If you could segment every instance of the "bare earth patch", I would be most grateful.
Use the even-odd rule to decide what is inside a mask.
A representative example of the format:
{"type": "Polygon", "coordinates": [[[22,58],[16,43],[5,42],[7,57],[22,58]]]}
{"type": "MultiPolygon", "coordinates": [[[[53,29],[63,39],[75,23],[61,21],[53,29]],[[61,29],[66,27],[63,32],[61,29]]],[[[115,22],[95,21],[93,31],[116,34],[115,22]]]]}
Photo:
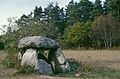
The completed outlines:
{"type": "MultiPolygon", "coordinates": [[[[91,57],[92,61],[94,62],[95,66],[102,67],[104,67],[102,66],[110,68],[120,70],[120,50],[65,50],[63,51],[66,58],[73,58],[79,61],[82,61],[80,60],[84,61],[87,57],[91,57]]],[[[45,76],[34,73],[30,74],[21,74],[17,75],[19,74],[16,75],[16,70],[14,69],[9,69],[5,68],[1,63],[3,59],[4,61],[4,59],[6,55],[6,53],[0,52],[0,79],[65,79],[67,78],[59,77],[45,76]]]]}

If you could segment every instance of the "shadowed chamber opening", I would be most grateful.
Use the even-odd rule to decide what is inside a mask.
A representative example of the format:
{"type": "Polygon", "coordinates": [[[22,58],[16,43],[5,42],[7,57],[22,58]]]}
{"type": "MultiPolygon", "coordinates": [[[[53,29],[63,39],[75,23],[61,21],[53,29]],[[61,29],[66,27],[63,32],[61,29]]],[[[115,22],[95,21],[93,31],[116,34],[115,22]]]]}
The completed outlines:
{"type": "Polygon", "coordinates": [[[40,50],[38,53],[38,59],[42,59],[46,61],[48,63],[50,63],[48,60],[49,51],[51,50],[40,50]]]}
{"type": "Polygon", "coordinates": [[[53,50],[47,50],[43,49],[45,50],[39,50],[38,55],[38,59],[42,59],[46,61],[47,63],[51,65],[53,73],[56,73],[55,68],[55,50],[51,49],[53,50]]]}

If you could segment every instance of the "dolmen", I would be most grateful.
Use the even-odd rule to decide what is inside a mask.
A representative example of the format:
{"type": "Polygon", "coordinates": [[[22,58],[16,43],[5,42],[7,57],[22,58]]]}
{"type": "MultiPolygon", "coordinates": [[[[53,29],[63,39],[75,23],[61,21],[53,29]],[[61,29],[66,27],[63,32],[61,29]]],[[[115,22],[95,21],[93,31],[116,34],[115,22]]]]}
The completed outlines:
{"type": "Polygon", "coordinates": [[[58,43],[58,42],[55,41],[55,40],[41,36],[34,36],[30,37],[26,37],[21,39],[18,44],[19,51],[18,56],[19,61],[20,59],[21,66],[30,66],[34,68],[34,70],[37,70],[40,74],[47,75],[52,75],[54,73],[66,72],[70,71],[70,66],[65,57],[63,54],[63,53],[58,43]]]}

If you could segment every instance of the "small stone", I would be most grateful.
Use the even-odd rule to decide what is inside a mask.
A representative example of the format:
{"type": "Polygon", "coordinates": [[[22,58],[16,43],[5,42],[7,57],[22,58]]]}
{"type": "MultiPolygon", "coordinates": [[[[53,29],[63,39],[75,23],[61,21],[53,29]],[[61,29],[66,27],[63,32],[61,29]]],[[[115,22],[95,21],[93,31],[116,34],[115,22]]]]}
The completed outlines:
{"type": "Polygon", "coordinates": [[[22,55],[20,51],[18,54],[18,60],[21,61],[22,59],[22,55]]]}
{"type": "Polygon", "coordinates": [[[76,74],[76,77],[79,77],[80,75],[81,74],[76,74]]]}

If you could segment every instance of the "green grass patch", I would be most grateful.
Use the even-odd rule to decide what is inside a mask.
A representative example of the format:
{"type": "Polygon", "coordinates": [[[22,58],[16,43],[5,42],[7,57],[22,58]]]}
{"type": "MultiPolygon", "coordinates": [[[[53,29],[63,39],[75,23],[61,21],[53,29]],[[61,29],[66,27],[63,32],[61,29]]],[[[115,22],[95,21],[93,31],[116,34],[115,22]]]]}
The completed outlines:
{"type": "Polygon", "coordinates": [[[72,72],[65,73],[61,73],[54,76],[61,77],[71,77],[71,79],[74,78],[72,79],[76,78],[85,79],[90,79],[88,78],[93,79],[107,79],[105,78],[110,79],[115,79],[113,78],[118,79],[120,79],[120,71],[116,70],[114,70],[106,68],[99,68],[99,69],[88,72],[81,71],[80,73],[72,72]]]}
{"type": "Polygon", "coordinates": [[[35,72],[34,68],[33,68],[29,66],[22,66],[18,68],[17,69],[17,73],[31,73],[35,72]]]}
{"type": "Polygon", "coordinates": [[[101,76],[105,77],[114,78],[120,79],[120,71],[118,70],[117,70],[106,68],[102,67],[104,68],[100,68],[95,72],[101,76]]]}
{"type": "MultiPolygon", "coordinates": [[[[93,68],[92,66],[93,69],[88,71],[87,69],[87,71],[84,69],[88,68],[89,65],[83,65],[82,62],[77,62],[76,60],[72,59],[68,59],[68,61],[71,67],[71,72],[64,73],[60,73],[54,76],[61,77],[68,77],[72,79],[76,78],[85,79],[120,79],[120,71],[118,70],[111,69],[103,67],[99,68],[94,68],[96,67],[93,68]]],[[[91,69],[91,65],[90,68],[91,69]]]]}

